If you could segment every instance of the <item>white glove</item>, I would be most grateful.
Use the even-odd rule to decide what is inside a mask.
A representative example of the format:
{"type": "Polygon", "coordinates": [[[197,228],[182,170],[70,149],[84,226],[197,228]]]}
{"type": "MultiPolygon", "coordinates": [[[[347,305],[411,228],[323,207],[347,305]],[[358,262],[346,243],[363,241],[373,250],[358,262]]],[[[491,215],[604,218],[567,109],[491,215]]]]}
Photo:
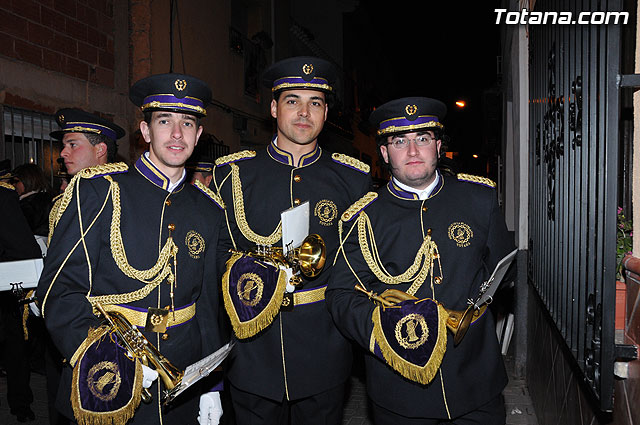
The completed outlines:
{"type": "Polygon", "coordinates": [[[143,374],[143,378],[142,385],[144,388],[148,388],[152,385],[153,381],[157,379],[158,377],[158,373],[157,371],[142,364],[143,374]]]}
{"type": "Polygon", "coordinates": [[[28,304],[30,310],[34,316],[39,317],[41,316],[41,312],[39,307],[38,306],[35,301],[33,301],[28,304]]]}
{"type": "Polygon", "coordinates": [[[223,412],[219,392],[209,392],[201,395],[200,399],[198,421],[200,425],[218,425],[223,412]]]}
{"type": "Polygon", "coordinates": [[[290,283],[290,278],[294,276],[293,271],[290,267],[285,267],[281,265],[280,264],[280,268],[285,271],[286,275],[286,292],[291,293],[295,291],[296,287],[290,283]]]}

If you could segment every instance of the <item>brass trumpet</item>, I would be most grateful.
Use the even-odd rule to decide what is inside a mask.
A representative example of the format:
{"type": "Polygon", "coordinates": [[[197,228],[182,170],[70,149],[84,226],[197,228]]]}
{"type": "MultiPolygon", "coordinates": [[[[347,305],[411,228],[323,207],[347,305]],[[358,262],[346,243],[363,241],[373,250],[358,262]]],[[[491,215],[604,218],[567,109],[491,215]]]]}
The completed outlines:
{"type": "MultiPolygon", "coordinates": [[[[246,255],[268,262],[277,266],[281,265],[292,269],[295,275],[299,271],[305,276],[309,278],[317,276],[323,269],[326,259],[326,246],[321,236],[317,234],[311,234],[306,237],[298,248],[290,249],[285,256],[282,248],[269,246],[256,248],[246,255]]],[[[290,283],[297,285],[301,283],[302,279],[298,276],[293,276],[290,283]]]]}
{"type": "MultiPolygon", "coordinates": [[[[446,322],[447,328],[451,331],[454,336],[454,346],[458,345],[465,335],[472,321],[476,319],[482,315],[486,309],[487,303],[476,310],[472,304],[466,310],[462,311],[453,310],[443,307],[448,315],[446,322]]],[[[393,306],[405,300],[417,300],[418,298],[405,292],[395,289],[388,289],[379,295],[372,291],[367,290],[360,284],[356,284],[355,289],[366,294],[372,300],[384,306],[389,307],[393,306]]]]}
{"type": "MultiPolygon", "coordinates": [[[[107,321],[111,328],[125,345],[127,349],[134,357],[139,358],[142,363],[146,366],[153,365],[165,387],[162,398],[163,403],[167,397],[181,382],[185,372],[171,364],[141,332],[127,320],[125,316],[117,312],[113,312],[107,313],[104,309],[101,304],[96,302],[94,305],[107,321]]],[[[152,399],[151,394],[147,388],[142,388],[142,400],[146,403],[150,403],[152,399]]]]}

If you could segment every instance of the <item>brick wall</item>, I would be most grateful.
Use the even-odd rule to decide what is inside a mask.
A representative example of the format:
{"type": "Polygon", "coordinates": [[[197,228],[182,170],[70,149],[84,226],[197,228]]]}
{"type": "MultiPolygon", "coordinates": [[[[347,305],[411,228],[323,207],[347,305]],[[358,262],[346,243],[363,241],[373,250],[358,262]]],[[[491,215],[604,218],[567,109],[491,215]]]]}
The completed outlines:
{"type": "Polygon", "coordinates": [[[2,0],[0,11],[0,54],[50,70],[109,87],[114,87],[114,29],[113,0],[2,0]]]}

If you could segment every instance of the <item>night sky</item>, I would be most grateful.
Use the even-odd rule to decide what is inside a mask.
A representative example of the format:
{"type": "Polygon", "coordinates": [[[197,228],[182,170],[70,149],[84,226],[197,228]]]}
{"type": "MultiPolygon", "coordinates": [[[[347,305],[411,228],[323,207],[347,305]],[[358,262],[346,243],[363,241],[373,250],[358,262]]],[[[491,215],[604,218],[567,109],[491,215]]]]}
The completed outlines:
{"type": "Polygon", "coordinates": [[[407,96],[423,96],[436,98],[446,103],[449,111],[444,121],[452,141],[452,150],[470,153],[481,139],[482,119],[481,95],[483,91],[497,84],[496,56],[500,55],[500,27],[495,24],[496,16],[494,10],[500,2],[471,2],[382,0],[362,0],[347,25],[345,36],[353,40],[353,47],[359,54],[358,58],[364,65],[361,72],[374,82],[365,95],[371,104],[378,105],[392,99],[407,96]],[[453,104],[460,99],[467,101],[467,106],[463,111],[453,104]]]}

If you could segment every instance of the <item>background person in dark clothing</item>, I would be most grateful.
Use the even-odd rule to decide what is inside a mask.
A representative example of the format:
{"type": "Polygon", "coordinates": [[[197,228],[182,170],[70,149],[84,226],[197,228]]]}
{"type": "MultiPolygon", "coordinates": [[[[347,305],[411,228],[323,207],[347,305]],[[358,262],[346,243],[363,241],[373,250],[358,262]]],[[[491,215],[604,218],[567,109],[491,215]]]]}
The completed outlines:
{"type": "Polygon", "coordinates": [[[52,198],[49,185],[42,169],[37,164],[24,164],[14,168],[12,182],[19,196],[20,206],[34,235],[47,236],[48,232],[48,218],[50,206],[52,198]]]}

